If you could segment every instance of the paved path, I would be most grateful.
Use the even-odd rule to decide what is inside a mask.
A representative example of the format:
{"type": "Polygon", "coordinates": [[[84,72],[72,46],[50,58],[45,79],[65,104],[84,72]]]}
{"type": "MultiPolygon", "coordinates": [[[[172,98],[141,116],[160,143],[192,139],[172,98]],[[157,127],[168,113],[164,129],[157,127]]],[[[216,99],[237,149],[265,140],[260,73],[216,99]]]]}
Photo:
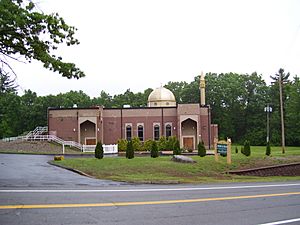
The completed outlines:
{"type": "Polygon", "coordinates": [[[9,224],[35,225],[70,224],[74,225],[89,224],[118,225],[122,224],[135,225],[153,225],[160,224],[165,225],[198,224],[211,225],[215,224],[230,225],[243,225],[266,224],[270,225],[281,224],[300,224],[300,182],[276,183],[221,184],[217,185],[122,185],[122,183],[103,181],[99,181],[81,176],[46,164],[49,157],[39,156],[30,157],[29,163],[25,156],[16,156],[15,160],[19,159],[22,163],[15,167],[14,163],[8,164],[10,156],[0,155],[1,173],[0,178],[0,224],[9,224]],[[26,176],[28,172],[19,169],[25,167],[31,168],[32,175],[26,176]],[[5,169],[5,175],[1,170],[5,169]]]}
{"type": "Polygon", "coordinates": [[[5,154],[0,154],[0,187],[17,187],[21,188],[26,187],[41,187],[39,188],[47,187],[57,187],[62,188],[66,187],[71,188],[82,187],[101,186],[122,185],[122,183],[103,180],[99,180],[81,176],[70,171],[50,165],[46,162],[53,160],[53,156],[41,155],[27,155],[5,154]]]}

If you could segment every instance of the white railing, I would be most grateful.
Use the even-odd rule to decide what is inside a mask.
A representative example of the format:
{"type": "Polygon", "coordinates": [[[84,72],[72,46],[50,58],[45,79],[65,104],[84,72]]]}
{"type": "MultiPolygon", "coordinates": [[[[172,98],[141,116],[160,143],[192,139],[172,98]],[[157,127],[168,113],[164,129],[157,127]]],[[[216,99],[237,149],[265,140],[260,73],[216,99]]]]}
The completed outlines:
{"type": "MultiPolygon", "coordinates": [[[[81,144],[74,141],[66,141],[54,135],[43,135],[48,131],[48,127],[37,127],[32,131],[31,131],[27,134],[28,135],[15,137],[5,138],[1,140],[6,142],[19,140],[32,141],[51,141],[62,145],[63,147],[63,155],[65,150],[65,146],[73,147],[78,149],[82,151],[83,152],[94,152],[95,150],[96,145],[81,145],[81,144]]],[[[118,153],[118,146],[117,144],[115,145],[102,145],[103,147],[104,154],[114,154],[118,153]]]]}
{"type": "MultiPolygon", "coordinates": [[[[116,144],[114,145],[102,145],[104,154],[117,154],[118,152],[118,145],[116,144]]],[[[82,145],[82,151],[85,152],[95,152],[95,149],[96,145],[82,145]]]]}

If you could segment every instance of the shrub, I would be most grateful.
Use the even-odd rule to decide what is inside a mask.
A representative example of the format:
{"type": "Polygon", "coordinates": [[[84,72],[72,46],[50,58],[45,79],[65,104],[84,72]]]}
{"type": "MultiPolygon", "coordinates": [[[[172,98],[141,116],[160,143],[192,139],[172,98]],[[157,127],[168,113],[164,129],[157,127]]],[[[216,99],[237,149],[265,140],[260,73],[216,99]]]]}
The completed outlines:
{"type": "Polygon", "coordinates": [[[142,145],[140,139],[137,137],[133,137],[132,140],[133,149],[134,151],[138,151],[142,150],[142,145]]]}
{"type": "Polygon", "coordinates": [[[180,145],[179,140],[176,140],[176,141],[173,148],[173,155],[180,155],[181,153],[180,145]]]}
{"type": "Polygon", "coordinates": [[[235,150],[236,155],[238,152],[238,147],[236,145],[235,150]]]}
{"type": "Polygon", "coordinates": [[[154,158],[158,157],[159,155],[158,147],[156,141],[154,141],[152,142],[151,151],[151,157],[154,158]]]}
{"type": "Polygon", "coordinates": [[[250,156],[251,154],[250,143],[247,139],[244,144],[244,149],[243,154],[246,156],[250,156]]]}
{"type": "Polygon", "coordinates": [[[266,151],[266,155],[269,156],[270,156],[271,152],[270,142],[267,142],[266,151]]]}
{"type": "Polygon", "coordinates": [[[95,149],[95,158],[100,159],[104,158],[103,157],[103,147],[101,142],[97,142],[95,149]]]}
{"type": "Polygon", "coordinates": [[[149,139],[150,140],[146,140],[144,143],[144,148],[145,150],[150,152],[152,147],[152,142],[155,142],[153,141],[149,139]]]}
{"type": "Polygon", "coordinates": [[[202,157],[206,156],[206,151],[203,141],[199,141],[198,146],[198,156],[202,157]]]}
{"type": "Polygon", "coordinates": [[[126,158],[130,159],[134,158],[134,154],[133,145],[132,141],[128,141],[127,143],[126,154],[126,158]]]}
{"type": "Polygon", "coordinates": [[[242,145],[241,149],[241,153],[244,154],[244,147],[242,145]]]}
{"type": "Polygon", "coordinates": [[[129,142],[125,139],[119,139],[117,142],[118,146],[118,150],[121,151],[126,151],[127,146],[127,142],[129,142]]]}
{"type": "Polygon", "coordinates": [[[159,139],[158,144],[158,149],[159,151],[166,150],[168,148],[167,144],[167,140],[165,136],[161,136],[159,139]]]}
{"type": "Polygon", "coordinates": [[[64,156],[54,156],[54,161],[60,161],[64,160],[64,156]]]}
{"type": "Polygon", "coordinates": [[[174,150],[175,145],[177,140],[176,136],[170,136],[169,138],[168,136],[166,147],[167,150],[174,150]]]}

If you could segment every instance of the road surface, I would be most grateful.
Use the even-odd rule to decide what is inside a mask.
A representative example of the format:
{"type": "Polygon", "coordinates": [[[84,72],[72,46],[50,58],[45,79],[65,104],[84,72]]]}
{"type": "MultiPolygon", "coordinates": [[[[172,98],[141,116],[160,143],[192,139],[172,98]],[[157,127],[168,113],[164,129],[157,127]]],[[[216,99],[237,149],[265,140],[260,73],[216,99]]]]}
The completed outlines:
{"type": "Polygon", "coordinates": [[[0,224],[20,224],[24,225],[29,224],[35,225],[40,224],[70,224],[74,225],[85,224],[98,224],[113,225],[126,224],[130,225],[155,224],[177,225],[182,224],[206,224],[239,225],[266,224],[270,225],[281,224],[300,224],[300,182],[274,183],[223,184],[213,185],[132,185],[115,182],[95,180],[78,175],[65,170],[48,165],[46,161],[53,157],[40,156],[0,155],[0,224]]]}

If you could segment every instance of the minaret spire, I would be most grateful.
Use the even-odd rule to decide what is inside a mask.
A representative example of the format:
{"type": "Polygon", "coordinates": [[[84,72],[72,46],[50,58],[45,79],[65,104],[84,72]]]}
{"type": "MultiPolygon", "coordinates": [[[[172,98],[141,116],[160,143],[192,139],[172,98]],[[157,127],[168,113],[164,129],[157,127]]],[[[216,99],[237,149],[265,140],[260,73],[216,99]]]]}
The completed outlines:
{"type": "Polygon", "coordinates": [[[205,106],[206,105],[205,100],[205,77],[203,73],[203,72],[202,70],[200,77],[200,81],[199,85],[200,91],[200,104],[201,106],[205,106]]]}

